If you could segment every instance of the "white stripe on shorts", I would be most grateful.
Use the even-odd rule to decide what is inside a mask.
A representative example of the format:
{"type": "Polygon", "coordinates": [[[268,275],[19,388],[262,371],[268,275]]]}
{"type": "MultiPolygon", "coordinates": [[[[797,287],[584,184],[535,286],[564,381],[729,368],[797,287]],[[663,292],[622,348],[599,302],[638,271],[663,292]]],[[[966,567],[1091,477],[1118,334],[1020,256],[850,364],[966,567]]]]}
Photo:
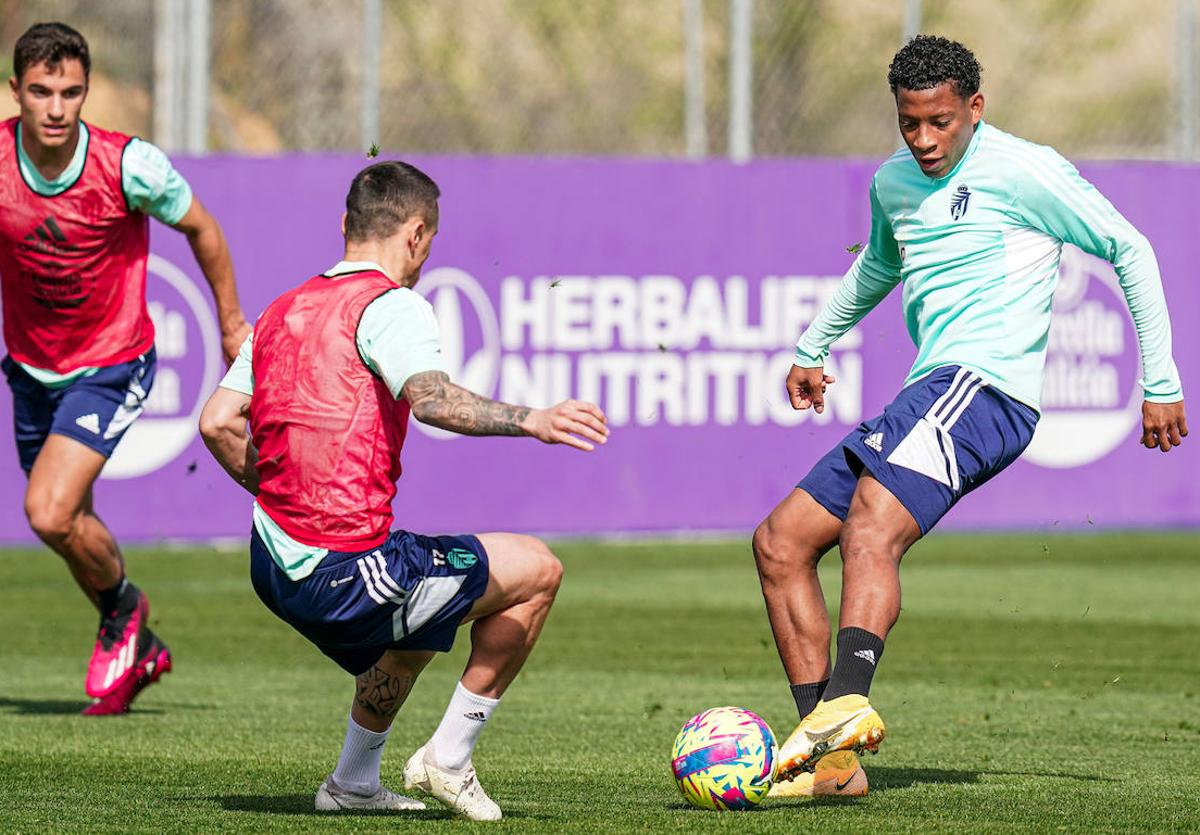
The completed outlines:
{"type": "Polygon", "coordinates": [[[959,368],[947,389],[930,407],[888,457],[888,463],[918,472],[958,492],[962,488],[953,439],[949,431],[965,412],[978,392],[986,383],[977,375],[964,368],[959,368]]]}
{"type": "Polygon", "coordinates": [[[419,629],[437,615],[440,610],[453,599],[467,579],[467,574],[426,577],[418,583],[409,597],[407,604],[393,615],[393,638],[398,640],[419,629]]]}

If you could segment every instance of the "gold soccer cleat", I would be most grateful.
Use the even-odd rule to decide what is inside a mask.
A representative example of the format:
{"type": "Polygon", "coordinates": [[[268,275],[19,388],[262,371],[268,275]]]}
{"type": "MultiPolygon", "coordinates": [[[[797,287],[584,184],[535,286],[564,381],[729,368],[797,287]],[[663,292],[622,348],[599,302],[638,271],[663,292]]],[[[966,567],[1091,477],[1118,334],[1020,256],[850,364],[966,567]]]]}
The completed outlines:
{"type": "Polygon", "coordinates": [[[853,751],[839,751],[824,756],[817,762],[813,772],[800,772],[791,781],[783,780],[774,783],[768,795],[768,799],[803,797],[832,796],[843,797],[865,797],[868,792],[867,776],[853,751]]]}
{"type": "Polygon", "coordinates": [[[821,701],[813,711],[801,721],[779,751],[780,763],[777,773],[779,779],[786,780],[802,772],[812,772],[821,758],[830,753],[840,751],[852,751],[858,755],[866,751],[876,753],[887,732],[880,716],[870,705],[865,696],[850,694],[827,701],[821,701]]]}

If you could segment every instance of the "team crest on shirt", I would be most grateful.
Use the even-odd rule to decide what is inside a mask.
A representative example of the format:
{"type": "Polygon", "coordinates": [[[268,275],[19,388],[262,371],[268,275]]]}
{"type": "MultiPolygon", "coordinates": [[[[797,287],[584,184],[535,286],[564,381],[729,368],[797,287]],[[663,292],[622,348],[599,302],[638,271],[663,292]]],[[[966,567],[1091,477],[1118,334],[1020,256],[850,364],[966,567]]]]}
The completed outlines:
{"type": "Polygon", "coordinates": [[[963,184],[957,187],[955,194],[951,201],[950,208],[952,219],[956,221],[961,219],[967,212],[969,205],[971,194],[967,186],[963,184]]]}

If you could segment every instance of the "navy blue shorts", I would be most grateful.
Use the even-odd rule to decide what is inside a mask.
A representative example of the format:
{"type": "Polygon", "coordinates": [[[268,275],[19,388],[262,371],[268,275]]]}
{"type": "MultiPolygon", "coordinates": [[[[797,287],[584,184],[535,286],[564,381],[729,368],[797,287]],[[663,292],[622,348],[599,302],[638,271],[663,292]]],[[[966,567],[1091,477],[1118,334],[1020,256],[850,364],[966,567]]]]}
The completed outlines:
{"type": "Polygon", "coordinates": [[[476,536],[427,536],[395,530],[380,547],[365,552],[330,552],[309,576],[294,581],[277,565],[255,529],[251,539],[251,577],[254,589],[265,605],[351,674],[358,675],[371,668],[388,649],[449,652],[456,630],[489,583],[488,556],[476,536]]]}
{"type": "Polygon", "coordinates": [[[93,375],[79,378],[60,388],[50,388],[40,383],[10,357],[5,356],[0,363],[13,395],[14,426],[20,464],[26,472],[30,471],[48,435],[52,433],[67,436],[95,450],[107,458],[111,456],[126,430],[141,413],[155,376],[156,355],[153,349],[129,362],[101,368],[93,375]]]}
{"type": "Polygon", "coordinates": [[[816,464],[807,476],[797,485],[838,518],[845,520],[860,475],[865,469],[904,505],[925,535],[959,499],[1007,467],[1020,455],[1032,438],[1039,413],[989,386],[977,374],[956,365],[941,368],[907,386],[881,415],[859,425],[816,464]]]}

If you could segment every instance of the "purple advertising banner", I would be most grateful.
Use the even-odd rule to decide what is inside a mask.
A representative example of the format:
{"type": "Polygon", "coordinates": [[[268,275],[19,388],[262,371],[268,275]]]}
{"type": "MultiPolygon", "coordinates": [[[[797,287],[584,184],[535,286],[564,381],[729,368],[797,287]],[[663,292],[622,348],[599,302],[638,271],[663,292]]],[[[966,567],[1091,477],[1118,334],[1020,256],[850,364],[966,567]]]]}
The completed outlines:
{"type": "MultiPolygon", "coordinates": [[[[749,531],[831,445],[894,398],[914,356],[895,293],[835,346],[828,370],[836,376],[824,415],[790,410],[782,388],[795,341],[849,265],[869,226],[867,187],[875,163],[814,160],[751,163],[431,158],[416,160],[443,188],[440,229],[418,290],[434,305],[452,378],[476,392],[541,406],[568,397],[597,400],[610,416],[611,442],[591,455],[526,439],[456,437],[413,422],[396,504],[397,525],[424,532],[512,530],[575,534],[614,532],[749,531]]],[[[1199,437],[1168,455],[1141,449],[1137,347],[1128,312],[1110,265],[1067,247],[1063,257],[1039,431],[1021,461],[956,507],[944,528],[1026,529],[1200,525],[1199,437]]],[[[155,224],[147,295],[158,332],[159,371],[144,414],[129,432],[95,489],[97,509],[122,541],[246,536],[251,502],[212,461],[195,431],[199,409],[224,372],[210,294],[181,234],[155,224]]],[[[347,156],[291,156],[267,159],[182,159],[177,165],[226,230],[247,315],[254,318],[279,293],[338,262],[342,249],[339,223],[348,182],[366,160],[347,156]]],[[[1174,353],[1188,393],[1200,392],[1200,297],[1196,253],[1200,168],[1143,163],[1085,165],[1082,170],[1151,241],[1158,255],[1174,322],[1174,353]]],[[[31,542],[22,510],[23,482],[13,445],[9,391],[0,386],[0,542],[31,542]]]]}

